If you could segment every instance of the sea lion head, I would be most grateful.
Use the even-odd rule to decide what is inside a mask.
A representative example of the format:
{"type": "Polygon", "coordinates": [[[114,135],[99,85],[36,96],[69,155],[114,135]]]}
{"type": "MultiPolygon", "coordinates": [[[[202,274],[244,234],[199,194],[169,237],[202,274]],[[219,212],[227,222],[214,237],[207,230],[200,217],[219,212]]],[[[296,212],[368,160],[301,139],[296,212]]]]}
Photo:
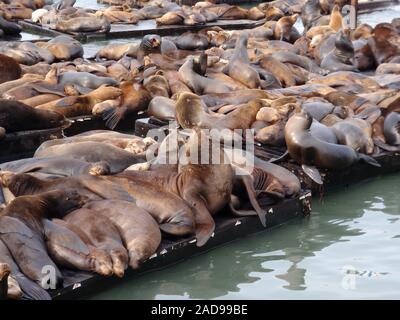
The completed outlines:
{"type": "Polygon", "coordinates": [[[349,62],[353,59],[354,55],[354,47],[351,41],[348,36],[348,30],[342,30],[337,33],[335,40],[336,56],[342,60],[344,63],[349,62]]]}
{"type": "Polygon", "coordinates": [[[41,198],[48,206],[49,210],[58,216],[63,216],[67,213],[73,210],[81,207],[88,201],[88,197],[83,195],[79,194],[77,190],[68,189],[66,190],[58,190],[50,191],[38,194],[41,198]]]}
{"type": "Polygon", "coordinates": [[[92,270],[101,275],[106,276],[110,276],[113,274],[112,261],[110,255],[103,250],[96,248],[92,251],[91,255],[90,262],[92,269],[92,270]]]}
{"type": "Polygon", "coordinates": [[[92,165],[89,171],[89,174],[92,175],[98,176],[102,175],[106,175],[110,174],[111,170],[109,165],[107,162],[103,161],[99,162],[98,162],[92,165]]]}
{"type": "Polygon", "coordinates": [[[293,129],[299,129],[306,130],[310,128],[313,120],[312,116],[307,111],[303,110],[300,110],[302,111],[293,114],[289,119],[293,129]]]}
{"type": "Polygon", "coordinates": [[[390,24],[388,23],[380,23],[376,25],[373,31],[373,34],[376,39],[381,40],[386,40],[391,37],[397,35],[395,28],[390,24]]]}
{"type": "Polygon", "coordinates": [[[71,125],[71,121],[69,120],[63,115],[57,112],[49,110],[39,109],[35,109],[37,113],[44,117],[47,121],[48,127],[51,128],[64,128],[64,129],[70,126],[71,125]]]}
{"type": "Polygon", "coordinates": [[[141,44],[141,46],[145,47],[147,49],[153,50],[160,47],[161,45],[161,37],[157,35],[151,34],[143,37],[141,44]]]}

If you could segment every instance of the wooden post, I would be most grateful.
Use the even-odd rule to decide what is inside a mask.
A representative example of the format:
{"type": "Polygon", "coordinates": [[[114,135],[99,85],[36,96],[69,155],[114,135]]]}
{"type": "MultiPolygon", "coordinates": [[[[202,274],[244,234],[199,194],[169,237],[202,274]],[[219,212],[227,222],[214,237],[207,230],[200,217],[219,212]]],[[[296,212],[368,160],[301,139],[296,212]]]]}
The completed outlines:
{"type": "Polygon", "coordinates": [[[358,0],[351,0],[352,11],[351,9],[350,14],[350,21],[352,22],[352,26],[351,27],[355,29],[357,26],[358,7],[358,0]]]}

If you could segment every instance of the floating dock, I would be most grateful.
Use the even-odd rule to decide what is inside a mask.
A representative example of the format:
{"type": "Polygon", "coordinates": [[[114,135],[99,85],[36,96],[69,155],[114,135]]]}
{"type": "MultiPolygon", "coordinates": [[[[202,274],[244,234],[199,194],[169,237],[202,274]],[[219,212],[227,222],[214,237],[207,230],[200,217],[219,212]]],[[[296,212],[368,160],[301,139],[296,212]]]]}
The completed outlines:
{"type": "Polygon", "coordinates": [[[192,26],[182,25],[177,25],[157,26],[155,20],[151,19],[152,20],[144,20],[140,21],[136,24],[112,24],[110,32],[106,33],[95,32],[89,33],[63,33],[35,23],[29,20],[20,21],[19,23],[25,32],[33,32],[37,34],[41,34],[54,37],[67,34],[80,41],[86,41],[110,39],[133,37],[142,37],[148,34],[156,34],[163,36],[178,35],[188,31],[197,31],[204,28],[215,27],[220,27],[227,30],[242,29],[248,29],[260,26],[265,23],[265,18],[257,21],[251,20],[219,20],[215,22],[192,26]]]}
{"type": "Polygon", "coordinates": [[[63,132],[62,128],[56,128],[54,129],[37,130],[27,131],[21,131],[19,132],[6,134],[6,137],[0,140],[0,163],[16,160],[23,158],[31,157],[39,146],[45,141],[63,137],[63,132]]]}
{"type": "Polygon", "coordinates": [[[262,199],[260,199],[260,204],[267,213],[267,226],[263,227],[260,222],[258,217],[254,216],[246,217],[234,217],[230,214],[223,212],[215,216],[216,228],[214,234],[203,247],[196,247],[196,239],[192,237],[181,239],[164,239],[156,253],[149,259],[142,264],[138,270],[128,269],[123,279],[115,277],[108,278],[86,272],[76,272],[69,270],[63,270],[64,280],[64,287],[49,292],[53,299],[69,299],[80,298],[85,295],[95,292],[105,287],[115,286],[122,282],[153,271],[159,270],[168,266],[193,257],[248,235],[263,231],[266,231],[283,224],[293,219],[307,216],[311,211],[311,192],[305,190],[298,198],[290,199],[286,199],[274,205],[268,206],[263,205],[262,199]]]}

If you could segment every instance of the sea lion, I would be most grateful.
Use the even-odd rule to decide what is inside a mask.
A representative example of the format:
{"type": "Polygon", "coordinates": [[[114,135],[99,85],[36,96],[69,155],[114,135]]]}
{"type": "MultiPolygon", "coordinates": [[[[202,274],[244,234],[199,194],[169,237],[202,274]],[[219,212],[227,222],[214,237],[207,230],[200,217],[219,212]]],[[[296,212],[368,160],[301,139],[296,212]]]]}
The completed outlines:
{"type": "Polygon", "coordinates": [[[194,56],[189,56],[186,61],[179,69],[178,73],[181,80],[191,89],[197,94],[220,93],[224,93],[231,92],[232,88],[220,81],[202,76],[198,74],[194,71],[194,56]]]}
{"type": "Polygon", "coordinates": [[[55,29],[62,32],[80,32],[84,33],[89,32],[97,32],[108,33],[111,29],[111,25],[106,17],[101,17],[89,16],[87,17],[75,17],[70,19],[66,19],[58,20],[53,27],[55,29]]]}
{"type": "Polygon", "coordinates": [[[399,131],[400,113],[396,112],[391,112],[385,117],[383,129],[384,127],[384,134],[386,142],[391,145],[400,145],[400,135],[399,131]]]}
{"type": "Polygon", "coordinates": [[[204,50],[208,48],[209,44],[209,42],[207,36],[195,33],[187,32],[181,35],[176,39],[175,43],[179,49],[186,50],[204,50]]]}
{"type": "Polygon", "coordinates": [[[155,74],[145,78],[143,84],[144,88],[149,92],[152,97],[153,98],[157,96],[160,96],[168,98],[170,97],[170,89],[169,84],[166,78],[163,76],[162,71],[159,71],[155,74]]]}
{"type": "Polygon", "coordinates": [[[241,33],[237,40],[234,52],[228,64],[226,73],[231,77],[236,80],[248,87],[252,89],[260,87],[260,78],[258,73],[255,69],[250,66],[250,61],[248,55],[247,49],[248,37],[246,33],[241,33]]]}
{"type": "Polygon", "coordinates": [[[176,118],[179,124],[184,128],[191,128],[195,127],[212,129],[213,128],[221,130],[224,129],[248,129],[255,120],[258,112],[262,107],[263,105],[257,101],[253,101],[248,104],[240,106],[226,115],[210,114],[204,111],[200,97],[194,94],[188,93],[184,93],[180,95],[176,104],[176,118]]]}
{"type": "Polygon", "coordinates": [[[148,107],[147,114],[150,116],[162,121],[171,121],[175,120],[175,106],[176,102],[173,100],[165,97],[159,96],[157,96],[152,99],[148,107]]]}
{"type": "Polygon", "coordinates": [[[274,36],[275,40],[285,41],[290,42],[292,43],[296,41],[300,36],[297,31],[293,26],[296,22],[299,14],[295,14],[291,16],[285,16],[279,19],[275,25],[274,32],[274,36]]]}
{"type": "Polygon", "coordinates": [[[112,260],[112,267],[113,273],[119,277],[122,277],[128,265],[128,253],[124,246],[119,229],[115,226],[107,216],[88,209],[83,208],[73,211],[63,218],[68,224],[80,229],[87,237],[92,245],[98,249],[102,250],[110,256],[112,260]]]}
{"type": "Polygon", "coordinates": [[[8,280],[8,299],[15,299],[26,298],[36,300],[50,300],[50,295],[40,286],[25,276],[21,271],[4,242],[0,239],[0,253],[1,261],[7,265],[10,273],[8,280]]]}
{"type": "Polygon", "coordinates": [[[143,155],[136,155],[109,144],[98,142],[85,141],[67,144],[56,145],[36,151],[34,155],[35,158],[51,157],[54,156],[70,158],[89,162],[96,163],[103,161],[109,164],[111,172],[112,173],[120,172],[129,166],[136,163],[143,162],[143,155]]]}
{"type": "Polygon", "coordinates": [[[14,36],[18,35],[21,33],[22,29],[18,24],[11,21],[9,21],[0,16],[0,30],[2,30],[5,35],[9,35],[14,36]]]}
{"type": "Polygon", "coordinates": [[[18,62],[14,59],[2,54],[0,54],[0,84],[6,82],[19,79],[22,75],[22,71],[20,66],[18,62]]]}
{"type": "Polygon", "coordinates": [[[122,90],[121,103],[119,107],[109,109],[104,111],[102,115],[103,118],[106,122],[106,126],[110,128],[110,129],[114,129],[122,119],[123,119],[130,113],[137,113],[146,109],[151,99],[151,95],[141,84],[131,81],[127,81],[120,84],[120,89],[122,90]]]}
{"type": "MultiPolygon", "coordinates": [[[[361,71],[370,70],[375,69],[376,65],[375,59],[372,51],[369,45],[367,40],[355,40],[357,41],[353,41],[354,51],[354,65],[357,69],[361,71]]],[[[375,73],[378,73],[378,69],[377,72],[375,73]]]]}
{"type": "Polygon", "coordinates": [[[363,130],[349,121],[339,121],[332,126],[332,127],[340,144],[349,146],[356,151],[367,154],[371,154],[373,151],[373,143],[369,143],[368,137],[365,135],[363,130]]]}
{"type": "Polygon", "coordinates": [[[328,54],[327,56],[322,59],[321,63],[321,67],[328,70],[333,71],[357,71],[356,67],[352,63],[354,55],[354,48],[352,43],[347,36],[344,31],[339,31],[336,36],[335,41],[335,49],[328,54]]]}
{"type": "Polygon", "coordinates": [[[368,38],[368,43],[374,55],[375,60],[378,65],[385,62],[389,62],[395,56],[399,55],[399,49],[397,44],[391,42],[390,39],[394,37],[398,37],[397,33],[391,25],[386,23],[381,23],[376,25],[373,31],[373,36],[368,38]]]}
{"type": "Polygon", "coordinates": [[[102,85],[116,86],[118,83],[117,81],[111,78],[107,77],[102,77],[86,72],[65,72],[58,76],[58,83],[63,86],[70,85],[75,85],[80,86],[85,88],[96,89],[102,85]]]}
{"type": "Polygon", "coordinates": [[[58,265],[63,267],[85,271],[92,271],[104,276],[109,276],[113,274],[111,257],[105,252],[96,248],[87,246],[81,238],[75,233],[62,224],[53,222],[49,220],[43,219],[44,235],[46,242],[46,246],[51,257],[58,265]]]}
{"type": "Polygon", "coordinates": [[[44,104],[39,105],[34,109],[53,111],[63,115],[69,118],[87,115],[91,115],[93,107],[98,103],[107,100],[112,99],[116,99],[122,95],[122,91],[118,88],[101,85],[100,87],[96,89],[87,94],[78,96],[69,96],[61,99],[55,100],[49,102],[44,104]]]}
{"type": "Polygon", "coordinates": [[[10,202],[2,212],[0,219],[0,236],[11,252],[14,258],[21,269],[29,278],[41,285],[43,277],[43,266],[51,266],[55,272],[54,285],[57,287],[62,284],[62,276],[57,267],[47,254],[45,247],[43,236],[43,220],[53,215],[62,215],[70,211],[83,205],[83,197],[79,195],[76,191],[70,190],[62,191],[58,190],[40,194],[33,196],[21,196],[10,202]]]}
{"type": "Polygon", "coordinates": [[[292,73],[288,67],[283,63],[276,59],[272,56],[271,55],[265,56],[265,55],[260,58],[259,63],[261,67],[262,68],[272,73],[273,75],[283,86],[288,87],[294,86],[296,85],[296,81],[292,73]]]}
{"type": "Polygon", "coordinates": [[[47,284],[44,282],[46,273],[42,273],[43,269],[45,266],[53,268],[55,278],[51,280],[54,281],[55,288],[61,286],[63,281],[61,272],[48,255],[43,238],[39,230],[34,231],[19,219],[6,215],[2,215],[0,218],[0,238],[5,243],[19,267],[26,276],[37,283],[41,287],[47,284]]]}
{"type": "Polygon", "coordinates": [[[381,63],[376,69],[376,74],[400,74],[400,63],[381,63]]]}
{"type": "Polygon", "coordinates": [[[110,44],[106,46],[101,48],[96,54],[95,57],[96,61],[100,61],[101,59],[114,60],[116,61],[121,59],[122,57],[126,55],[131,56],[131,55],[136,56],[139,49],[140,44],[138,43],[128,43],[124,44],[110,44]]]}
{"type": "MultiPolygon", "coordinates": [[[[161,233],[158,225],[151,215],[133,203],[122,201],[108,200],[110,201],[97,201],[89,203],[81,210],[86,210],[97,217],[95,219],[109,219],[118,228],[118,232],[124,243],[128,251],[129,257],[129,266],[134,269],[138,268],[140,263],[147,259],[155,253],[161,242],[161,233]]],[[[116,238],[115,230],[114,233],[107,232],[107,246],[117,255],[116,259],[118,259],[116,248],[114,243],[108,243],[112,240],[117,241],[109,238],[114,234],[116,238]]],[[[89,225],[94,223],[92,221],[88,221],[89,225]]],[[[120,246],[120,240],[116,243],[120,246]]],[[[101,232],[102,226],[99,225],[101,232]]],[[[66,217],[68,221],[70,219],[66,217]]]]}
{"type": "Polygon", "coordinates": [[[37,43],[37,45],[50,51],[57,61],[70,61],[76,58],[82,58],[84,52],[81,43],[70,36],[65,35],[61,35],[54,38],[47,42],[41,42],[37,43]]]}
{"type": "Polygon", "coordinates": [[[110,173],[110,168],[106,162],[92,163],[74,159],[67,159],[59,157],[54,157],[52,158],[30,158],[18,160],[6,163],[0,164],[0,170],[18,173],[40,173],[53,176],[65,177],[77,175],[91,174],[92,175],[106,175],[110,173]]]}
{"type": "Polygon", "coordinates": [[[310,128],[312,123],[312,117],[306,112],[302,111],[291,116],[285,126],[285,139],[289,154],[295,161],[304,166],[316,166],[320,168],[335,169],[345,168],[360,160],[362,160],[374,166],[381,166],[373,158],[357,152],[353,149],[347,146],[328,143],[313,137],[310,132],[310,128]]]}
{"type": "Polygon", "coordinates": [[[0,113],[2,116],[0,119],[0,128],[2,127],[7,132],[14,132],[28,130],[35,130],[55,128],[59,127],[64,128],[68,127],[70,123],[63,115],[51,111],[35,109],[20,102],[3,99],[0,99],[0,113]]]}
{"type": "Polygon", "coordinates": [[[303,23],[305,30],[306,33],[310,28],[321,16],[321,12],[319,0],[307,0],[301,10],[301,19],[303,23]]]}

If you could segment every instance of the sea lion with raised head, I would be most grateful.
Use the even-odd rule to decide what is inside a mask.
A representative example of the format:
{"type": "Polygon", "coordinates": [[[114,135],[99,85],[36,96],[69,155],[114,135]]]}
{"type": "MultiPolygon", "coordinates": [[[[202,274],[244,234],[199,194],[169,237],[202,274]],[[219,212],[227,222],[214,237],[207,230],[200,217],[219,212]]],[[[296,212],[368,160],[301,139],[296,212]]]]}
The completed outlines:
{"type": "MultiPolygon", "coordinates": [[[[136,205],[130,202],[110,200],[111,201],[97,201],[89,203],[81,210],[86,210],[97,217],[95,219],[109,219],[118,229],[118,231],[126,247],[125,254],[127,248],[129,257],[129,266],[134,269],[138,268],[140,263],[147,259],[155,253],[161,242],[161,233],[158,225],[150,214],[136,205]]],[[[107,244],[113,252],[117,255],[116,259],[121,255],[116,252],[115,244],[107,244]]],[[[107,232],[108,241],[109,243],[111,234],[107,232]]],[[[120,245],[120,239],[117,244],[120,245]]],[[[94,222],[87,222],[91,224],[94,222]]]]}
{"type": "Polygon", "coordinates": [[[360,160],[362,160],[374,166],[381,166],[373,158],[357,152],[349,146],[327,143],[312,136],[310,129],[312,122],[312,117],[306,112],[302,111],[291,116],[285,126],[285,139],[289,154],[298,163],[307,166],[315,166],[320,168],[333,169],[339,169],[347,167],[360,160]]]}
{"type": "Polygon", "coordinates": [[[252,89],[260,87],[260,78],[258,73],[255,69],[250,66],[250,62],[247,51],[248,35],[242,32],[237,40],[234,52],[228,64],[226,73],[232,78],[238,81],[246,86],[252,89]]]}
{"type": "Polygon", "coordinates": [[[181,80],[191,89],[197,94],[220,93],[226,93],[231,91],[232,89],[231,87],[218,80],[213,79],[202,76],[194,71],[194,56],[189,56],[184,64],[180,68],[178,72],[181,80]]]}

